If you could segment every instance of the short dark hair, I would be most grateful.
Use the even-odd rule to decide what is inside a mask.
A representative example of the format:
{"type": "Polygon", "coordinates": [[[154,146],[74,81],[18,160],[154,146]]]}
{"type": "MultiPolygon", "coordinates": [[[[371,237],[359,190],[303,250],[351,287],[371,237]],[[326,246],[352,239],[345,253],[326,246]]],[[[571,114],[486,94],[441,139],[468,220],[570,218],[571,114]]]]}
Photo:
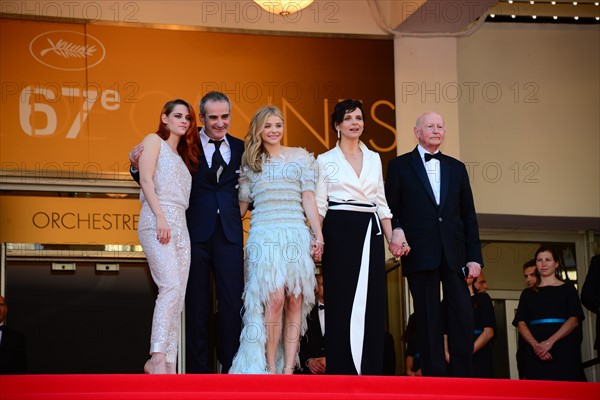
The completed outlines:
{"type": "Polygon", "coordinates": [[[359,100],[350,99],[346,99],[338,103],[337,103],[331,116],[331,126],[334,131],[336,131],[336,124],[340,124],[344,119],[345,114],[352,112],[358,108],[361,112],[364,120],[365,117],[365,113],[363,109],[362,104],[359,100]]]}
{"type": "Polygon", "coordinates": [[[534,258],[529,260],[523,264],[523,270],[524,270],[531,267],[535,267],[536,265],[536,259],[534,258]]]}
{"type": "Polygon", "coordinates": [[[216,91],[212,91],[205,94],[200,101],[199,106],[199,110],[200,114],[204,117],[206,116],[206,103],[210,101],[219,102],[224,102],[228,103],[230,111],[231,109],[231,104],[230,100],[227,95],[221,92],[216,91]]]}

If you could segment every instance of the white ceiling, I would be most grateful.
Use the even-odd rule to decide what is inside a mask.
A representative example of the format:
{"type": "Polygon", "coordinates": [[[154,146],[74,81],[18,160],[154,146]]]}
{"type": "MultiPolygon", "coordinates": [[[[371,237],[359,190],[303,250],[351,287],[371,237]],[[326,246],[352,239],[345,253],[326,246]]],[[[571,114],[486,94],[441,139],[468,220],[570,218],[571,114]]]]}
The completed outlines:
{"type": "Polygon", "coordinates": [[[574,17],[579,17],[579,22],[600,20],[600,8],[597,1],[589,0],[576,2],[560,0],[554,2],[546,1],[517,0],[513,1],[473,0],[317,0],[302,12],[285,16],[273,15],[263,10],[251,0],[204,1],[188,0],[159,1],[155,0],[121,1],[92,1],[62,2],[43,0],[1,2],[0,11],[4,17],[24,17],[42,20],[67,21],[72,20],[91,23],[155,26],[175,29],[227,30],[290,35],[345,35],[375,37],[391,37],[395,35],[430,36],[459,35],[473,29],[478,19],[480,23],[493,13],[497,20],[517,22],[553,22],[552,16],[557,16],[559,22],[575,23],[574,17]]]}

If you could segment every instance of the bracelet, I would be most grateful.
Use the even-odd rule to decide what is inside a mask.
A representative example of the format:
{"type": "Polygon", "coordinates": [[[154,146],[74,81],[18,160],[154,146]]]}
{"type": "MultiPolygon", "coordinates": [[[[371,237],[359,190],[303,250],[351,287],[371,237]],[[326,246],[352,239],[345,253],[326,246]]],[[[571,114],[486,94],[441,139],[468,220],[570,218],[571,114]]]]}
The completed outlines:
{"type": "Polygon", "coordinates": [[[324,242],[322,242],[315,238],[312,239],[315,243],[324,245],[324,242]]]}

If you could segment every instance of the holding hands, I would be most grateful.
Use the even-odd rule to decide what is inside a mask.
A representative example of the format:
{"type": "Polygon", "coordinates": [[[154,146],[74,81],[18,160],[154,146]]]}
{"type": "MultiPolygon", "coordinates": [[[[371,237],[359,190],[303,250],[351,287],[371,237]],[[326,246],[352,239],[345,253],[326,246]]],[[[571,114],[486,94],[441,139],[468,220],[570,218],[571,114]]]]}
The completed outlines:
{"type": "Polygon", "coordinates": [[[314,263],[321,262],[321,261],[323,253],[324,245],[322,234],[318,235],[316,235],[312,238],[311,243],[311,258],[312,256],[314,263]]]}
{"type": "Polygon", "coordinates": [[[403,256],[408,255],[411,249],[407,242],[404,232],[401,228],[393,229],[391,240],[389,242],[389,249],[394,257],[399,257],[403,256]]]}

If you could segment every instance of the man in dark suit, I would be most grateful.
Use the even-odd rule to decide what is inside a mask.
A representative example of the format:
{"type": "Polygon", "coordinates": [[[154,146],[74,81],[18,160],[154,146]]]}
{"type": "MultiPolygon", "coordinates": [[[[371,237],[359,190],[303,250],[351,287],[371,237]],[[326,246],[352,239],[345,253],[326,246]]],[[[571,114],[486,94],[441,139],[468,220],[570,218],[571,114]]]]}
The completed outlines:
{"type": "Polygon", "coordinates": [[[584,306],[593,313],[596,314],[596,335],[594,347],[600,354],[600,338],[598,337],[598,333],[600,326],[600,255],[597,255],[592,257],[586,278],[581,291],[581,301],[584,306]]]}
{"type": "Polygon", "coordinates": [[[325,330],[325,316],[323,282],[323,276],[320,274],[316,274],[316,286],[315,290],[317,301],[307,318],[307,330],[301,340],[299,354],[302,372],[306,374],[321,374],[325,373],[326,367],[325,330]]]}
{"type": "MultiPolygon", "coordinates": [[[[214,279],[217,300],[216,333],[217,356],[222,366],[222,372],[227,373],[238,349],[241,326],[242,295],[244,286],[243,269],[243,235],[237,189],[241,157],[244,150],[244,142],[228,134],[231,118],[231,102],[225,94],[213,91],[206,94],[200,101],[200,120],[203,126],[199,131],[201,143],[200,166],[192,175],[192,184],[189,205],[186,215],[191,242],[191,262],[185,301],[186,329],[186,356],[188,373],[209,373],[209,320],[212,314],[211,299],[211,275],[214,279]]],[[[141,151],[138,147],[129,154],[133,169],[141,151]]]]}
{"type": "MultiPolygon", "coordinates": [[[[536,261],[535,259],[531,259],[524,263],[522,269],[523,273],[524,281],[526,288],[531,288],[539,284],[539,277],[537,272],[536,261]]],[[[526,377],[524,357],[524,354],[528,345],[519,333],[518,337],[516,357],[517,367],[519,379],[525,379],[526,377]]]]}
{"type": "Polygon", "coordinates": [[[23,334],[5,325],[5,321],[8,310],[8,307],[3,296],[0,296],[0,374],[24,374],[27,372],[26,359],[25,340],[23,334]]]}
{"type": "Polygon", "coordinates": [[[414,303],[414,313],[423,316],[417,323],[417,334],[421,356],[423,376],[441,376],[445,375],[467,377],[472,375],[473,329],[473,312],[468,288],[464,276],[477,277],[480,273],[482,262],[481,248],[474,204],[468,175],[464,163],[438,152],[445,134],[443,117],[436,112],[428,112],[418,117],[414,133],[420,144],[412,151],[389,161],[386,182],[386,197],[393,214],[392,222],[394,230],[390,244],[390,250],[394,256],[402,256],[402,271],[407,278],[414,303]],[[447,312],[450,363],[447,371],[444,356],[444,341],[443,312],[447,312]],[[443,287],[445,310],[442,310],[440,299],[440,281],[443,287]]]}

